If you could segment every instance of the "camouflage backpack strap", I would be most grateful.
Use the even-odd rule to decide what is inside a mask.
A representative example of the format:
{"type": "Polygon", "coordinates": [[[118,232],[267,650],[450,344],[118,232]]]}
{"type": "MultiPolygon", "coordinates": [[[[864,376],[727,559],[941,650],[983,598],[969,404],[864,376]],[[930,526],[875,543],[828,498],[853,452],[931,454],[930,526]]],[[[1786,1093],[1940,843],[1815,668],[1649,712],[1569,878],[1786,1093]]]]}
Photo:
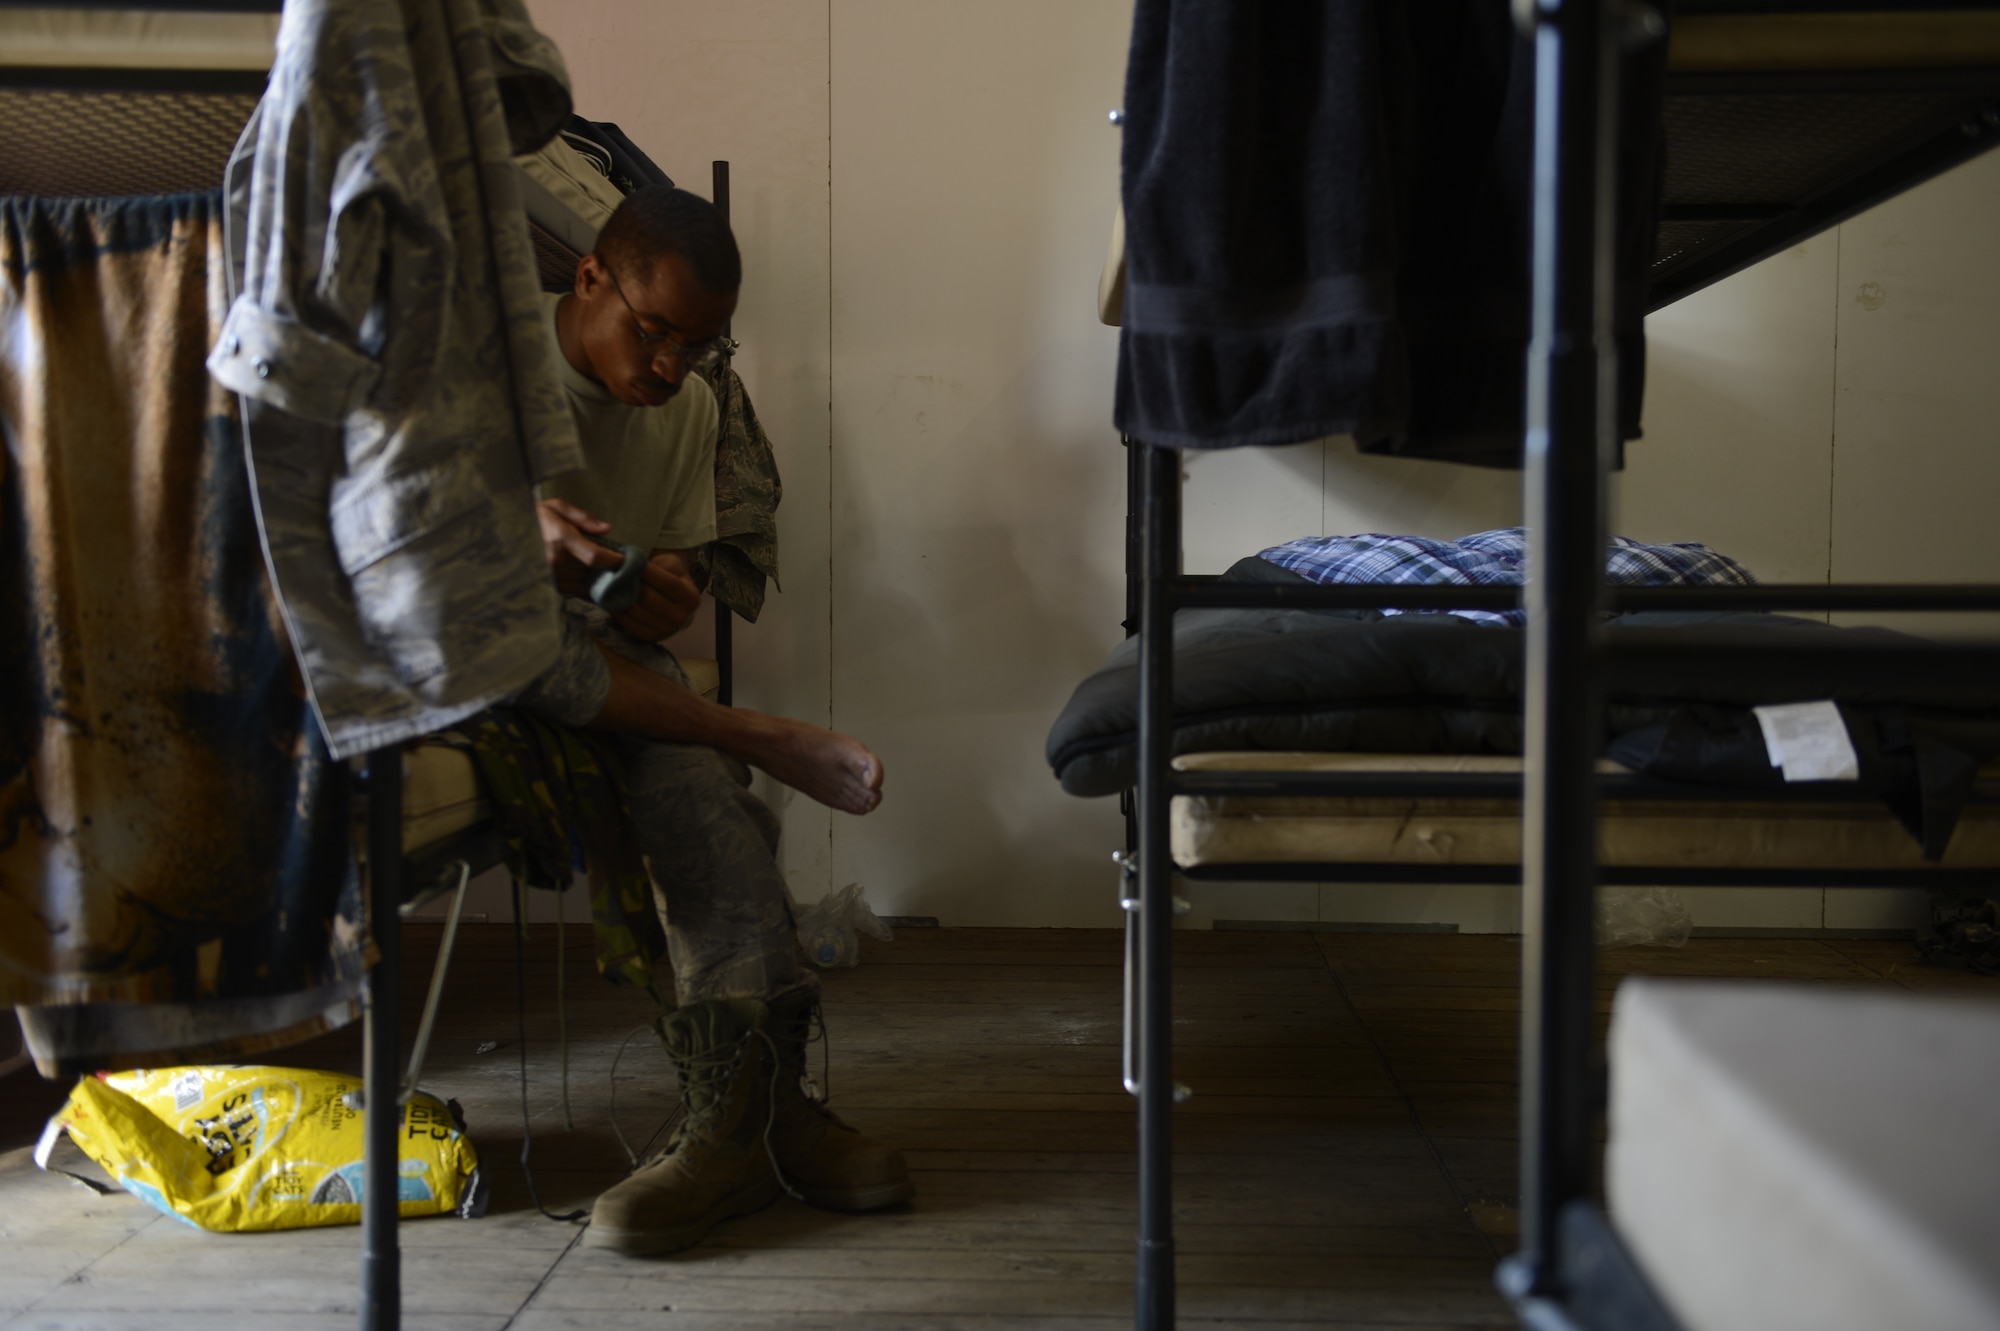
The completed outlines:
{"type": "Polygon", "coordinates": [[[633,838],[622,760],[612,737],[553,724],[522,709],[494,708],[459,724],[482,780],[500,815],[508,870],[527,886],[566,891],[578,870],[587,875],[598,944],[597,968],[609,979],[645,989],[663,1009],[669,1007],[653,980],[653,965],[665,950],[664,932],[653,906],[649,877],[633,838]]]}

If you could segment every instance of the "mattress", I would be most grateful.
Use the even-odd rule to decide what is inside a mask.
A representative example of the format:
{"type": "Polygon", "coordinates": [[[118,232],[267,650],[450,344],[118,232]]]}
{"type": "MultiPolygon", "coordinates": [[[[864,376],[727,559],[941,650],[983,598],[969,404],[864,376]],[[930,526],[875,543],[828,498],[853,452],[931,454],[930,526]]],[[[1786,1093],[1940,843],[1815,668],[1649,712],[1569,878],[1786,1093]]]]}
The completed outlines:
{"type": "Polygon", "coordinates": [[[1688,1331],[1962,1331],[2000,1326],[2000,1227],[1992,1223],[1992,1201],[2000,1189],[2000,1002],[1776,982],[1633,980],[1617,993],[1610,1038],[1611,1091],[1605,1173],[1611,1216],[1653,1286],[1688,1331]]]}
{"type": "Polygon", "coordinates": [[[0,9],[0,47],[5,64],[18,67],[107,68],[267,71],[273,62],[280,15],[276,13],[51,7],[0,9]]]}
{"type": "MultiPolygon", "coordinates": [[[[404,767],[404,808],[402,842],[406,856],[436,845],[483,822],[493,814],[493,808],[477,778],[471,758],[460,749],[439,743],[420,743],[407,749],[404,767]]],[[[680,662],[696,692],[713,701],[719,690],[719,668],[714,660],[686,657],[680,662]]]]}
{"type": "Polygon", "coordinates": [[[1668,70],[1678,73],[1861,69],[1958,68],[2000,65],[2000,12],[1916,8],[1915,12],[1867,12],[1800,14],[1680,15],[1673,24],[1668,55],[1668,70]]]}
{"type": "MultiPolygon", "coordinates": [[[[1607,868],[1667,866],[1698,869],[1912,869],[2000,865],[2000,806],[1971,804],[1962,811],[1942,861],[1925,862],[1916,841],[1878,802],[1791,803],[1752,798],[1609,800],[1599,807],[1599,863],[1607,868]]],[[[1176,796],[1170,809],[1171,847],[1176,864],[1189,869],[1222,864],[1343,863],[1427,866],[1515,865],[1521,859],[1521,814],[1519,801],[1393,797],[1176,796]]],[[[1244,771],[1427,773],[1520,773],[1522,759],[1505,756],[1254,752],[1189,753],[1173,760],[1176,770],[1192,772],[1244,771]]],[[[1628,770],[1607,760],[1599,770],[1619,774],[1628,770]]]]}

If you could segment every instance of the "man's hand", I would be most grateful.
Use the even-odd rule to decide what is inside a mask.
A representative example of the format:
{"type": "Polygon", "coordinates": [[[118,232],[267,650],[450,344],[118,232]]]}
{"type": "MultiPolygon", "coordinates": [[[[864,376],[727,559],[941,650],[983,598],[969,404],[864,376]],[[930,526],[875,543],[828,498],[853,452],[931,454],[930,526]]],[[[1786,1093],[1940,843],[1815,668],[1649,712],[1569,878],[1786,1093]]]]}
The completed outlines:
{"type": "Polygon", "coordinates": [[[559,499],[545,499],[538,502],[537,515],[546,552],[556,586],[565,596],[588,597],[591,584],[601,570],[619,568],[624,560],[618,551],[601,545],[591,538],[609,531],[610,525],[577,506],[559,499]]]}
{"type": "Polygon", "coordinates": [[[614,618],[614,622],[629,635],[645,642],[657,642],[678,632],[690,621],[700,603],[701,594],[692,577],[686,551],[655,550],[643,569],[638,599],[632,609],[614,618]]]}

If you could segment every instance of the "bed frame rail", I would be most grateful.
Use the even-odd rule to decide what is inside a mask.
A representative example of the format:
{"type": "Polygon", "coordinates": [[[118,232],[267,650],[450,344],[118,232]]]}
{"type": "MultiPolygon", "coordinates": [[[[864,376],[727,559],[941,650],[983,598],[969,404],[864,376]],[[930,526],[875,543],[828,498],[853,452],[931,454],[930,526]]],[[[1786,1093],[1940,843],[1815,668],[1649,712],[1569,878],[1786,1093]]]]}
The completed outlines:
{"type": "MultiPolygon", "coordinates": [[[[1538,86],[1534,205],[1534,318],[1523,490],[1532,566],[1552,572],[1524,589],[1232,584],[1181,573],[1181,465],[1177,452],[1128,438],[1127,633],[1139,636],[1138,772],[1120,870],[1120,899],[1129,915],[1127,1023],[1137,1034],[1127,1073],[1139,1099],[1139,1230],[1135,1326],[1160,1331],[1174,1324],[1174,1253],[1171,1220],[1171,1105],[1187,1093],[1172,1081],[1170,940],[1176,872],[1193,879],[1522,884],[1524,925],[1521,1063],[1522,1248],[1495,1275],[1524,1326],[1675,1331],[1675,1324],[1592,1199],[1593,1130],[1602,1095],[1593,1057],[1594,899],[1599,884],[1804,887],[1992,883],[1990,870],[1764,870],[1601,867],[1595,862],[1596,807],[1601,799],[1689,797],[1687,786],[1597,772],[1602,696],[1618,677],[1687,669],[1713,656],[1687,657],[1636,629],[1600,632],[1605,610],[1984,611],[2000,609],[2000,586],[1951,584],[1771,585],[1735,588],[1606,588],[1602,575],[1604,474],[1618,444],[1609,412],[1617,371],[1611,330],[1613,170],[1621,48],[1657,34],[1650,9],[1620,0],[1519,0],[1515,10],[1534,25],[1538,86]],[[1525,775],[1172,772],[1172,615],[1180,608],[1527,609],[1525,775]],[[1362,793],[1522,800],[1523,865],[1214,864],[1183,871],[1170,861],[1168,821],[1173,796],[1362,793]]],[[[1955,72],[1951,77],[1997,110],[1951,125],[1949,150],[1927,140],[1850,178],[1846,195],[1825,194],[1806,204],[1749,201],[1678,216],[1749,228],[1663,281],[1656,265],[1653,307],[1715,280],[2000,142],[2000,71],[1955,72]]],[[[1882,645],[1819,642],[1795,649],[1766,646],[1731,659],[1812,667],[1843,679],[1991,679],[2000,665],[2000,642],[1882,645]]],[[[1886,10],[1885,3],[1683,0],[1682,14],[1886,10]]],[[[1691,74],[1669,89],[1670,96],[1708,95],[1719,90],[1691,74]]],[[[1784,799],[1854,798],[1797,786],[1784,799]]],[[[1766,92],[1789,80],[1796,92],[1813,80],[1774,75],[1766,92]]],[[[1928,9],[1997,7],[1927,2],[1928,9]]],[[[1722,91],[1756,92],[1744,78],[1722,91]]]]}

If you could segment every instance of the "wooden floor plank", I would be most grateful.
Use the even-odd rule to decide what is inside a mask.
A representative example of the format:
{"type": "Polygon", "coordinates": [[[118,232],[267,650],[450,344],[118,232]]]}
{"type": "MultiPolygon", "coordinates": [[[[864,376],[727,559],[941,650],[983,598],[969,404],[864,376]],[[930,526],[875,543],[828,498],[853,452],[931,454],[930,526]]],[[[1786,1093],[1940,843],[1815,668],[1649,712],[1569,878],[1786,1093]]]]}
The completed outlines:
{"type": "MultiPolygon", "coordinates": [[[[632,1261],[578,1245],[579,1228],[535,1213],[521,1171],[521,1056],[527,1056],[535,1183],[553,1211],[583,1206],[624,1172],[626,1157],[609,1128],[611,1107],[635,1147],[663,1124],[678,1090],[650,1032],[648,1000],[596,976],[589,930],[566,930],[559,1022],[554,931],[538,925],[526,950],[527,1042],[517,1030],[512,930],[472,925],[462,939],[424,1081],[461,1102],[494,1185],[494,1212],[482,1221],[432,1220],[403,1226],[410,1328],[455,1331],[772,1326],[797,1331],[1112,1328],[1129,1325],[1135,1212],[1134,1104],[1119,1086],[1122,938],[1112,930],[901,930],[892,944],[866,943],[862,967],[824,976],[835,1107],[907,1153],[919,1188],[914,1203],[876,1216],[834,1216],[788,1201],[723,1225],[703,1247],[664,1261],[632,1261]],[[572,1130],[563,1126],[560,1031],[566,1036],[572,1130]]],[[[1512,1325],[1490,1282],[1518,1227],[1514,1128],[1520,944],[1500,936],[1176,931],[1175,1074],[1198,1092],[1173,1118],[1182,1327],[1491,1329],[1512,1325]]],[[[26,1081],[33,1093],[0,1098],[0,1328],[51,1331],[182,1331],[270,1319],[306,1331],[353,1325],[359,1233],[352,1229],[230,1236],[191,1232],[124,1196],[100,1198],[34,1169],[25,1149],[64,1090],[26,1081]]],[[[1916,967],[1907,943],[1697,939],[1684,949],[1607,952],[1596,988],[1599,1032],[1626,974],[1745,976],[2000,996],[1993,981],[1916,967]]],[[[358,1069],[359,1032],[352,1028],[273,1055],[273,1063],[358,1069]]],[[[414,1027],[436,929],[410,928],[406,1020],[414,1027]]]]}

